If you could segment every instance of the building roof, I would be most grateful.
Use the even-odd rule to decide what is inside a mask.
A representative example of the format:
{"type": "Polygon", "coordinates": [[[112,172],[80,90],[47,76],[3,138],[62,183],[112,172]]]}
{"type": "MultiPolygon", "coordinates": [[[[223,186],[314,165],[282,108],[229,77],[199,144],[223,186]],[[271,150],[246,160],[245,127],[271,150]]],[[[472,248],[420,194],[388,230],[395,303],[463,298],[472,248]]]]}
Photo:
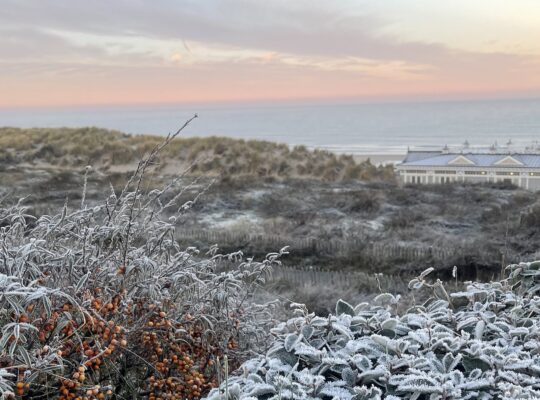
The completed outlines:
{"type": "Polygon", "coordinates": [[[540,154],[521,154],[517,153],[511,154],[506,153],[502,154],[468,153],[446,153],[439,151],[410,151],[400,166],[432,166],[436,167],[447,166],[478,167],[501,167],[524,168],[540,168],[540,154]]]}
{"type": "Polygon", "coordinates": [[[403,163],[413,162],[421,160],[430,158],[441,154],[441,152],[439,151],[408,151],[408,152],[405,159],[403,163]]]}

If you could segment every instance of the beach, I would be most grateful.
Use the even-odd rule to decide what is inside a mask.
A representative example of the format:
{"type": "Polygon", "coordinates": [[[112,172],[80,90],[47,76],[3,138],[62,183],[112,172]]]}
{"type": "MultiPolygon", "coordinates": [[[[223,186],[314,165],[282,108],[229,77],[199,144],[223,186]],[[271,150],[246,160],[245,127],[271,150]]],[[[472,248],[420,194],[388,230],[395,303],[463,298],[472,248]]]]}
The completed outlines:
{"type": "Polygon", "coordinates": [[[405,153],[401,154],[353,154],[354,160],[359,163],[369,160],[373,164],[377,166],[381,165],[385,165],[394,164],[401,162],[405,157],[405,153]]]}

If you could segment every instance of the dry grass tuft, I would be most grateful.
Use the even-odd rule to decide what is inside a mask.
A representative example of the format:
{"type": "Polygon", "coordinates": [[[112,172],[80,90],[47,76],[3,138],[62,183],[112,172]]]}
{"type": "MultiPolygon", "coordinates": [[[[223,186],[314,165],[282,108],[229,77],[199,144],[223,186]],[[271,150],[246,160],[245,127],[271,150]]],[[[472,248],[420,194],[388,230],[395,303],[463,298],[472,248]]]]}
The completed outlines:
{"type": "MultiPolygon", "coordinates": [[[[319,150],[310,151],[304,145],[291,148],[288,145],[256,140],[242,140],[223,137],[193,137],[189,138],[176,138],[165,148],[156,161],[160,163],[161,172],[172,174],[189,167],[192,175],[219,175],[227,179],[244,177],[307,178],[328,181],[359,180],[393,180],[394,176],[392,167],[377,167],[368,162],[356,163],[352,157],[319,150]]],[[[122,171],[134,169],[136,162],[158,144],[164,138],[158,136],[144,135],[133,135],[92,127],[82,128],[36,128],[32,129],[0,128],[0,162],[12,164],[17,163],[37,163],[68,167],[91,165],[105,171],[122,171]]]]}

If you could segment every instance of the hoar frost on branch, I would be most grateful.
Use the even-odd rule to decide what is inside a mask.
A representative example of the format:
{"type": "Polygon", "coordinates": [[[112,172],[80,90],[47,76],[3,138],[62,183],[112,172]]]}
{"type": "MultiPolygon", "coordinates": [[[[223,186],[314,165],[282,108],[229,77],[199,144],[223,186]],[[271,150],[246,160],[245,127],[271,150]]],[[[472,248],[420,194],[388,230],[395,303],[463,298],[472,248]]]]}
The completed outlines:
{"type": "MultiPolygon", "coordinates": [[[[145,174],[151,169],[160,151],[187,125],[168,137],[145,158],[122,190],[111,189],[109,196],[100,204],[88,207],[84,194],[79,207],[71,209],[66,205],[57,215],[44,215],[38,218],[28,214],[23,203],[0,208],[0,398],[11,398],[16,395],[29,398],[81,399],[138,398],[196,399],[220,383],[219,360],[226,357],[231,368],[236,368],[256,349],[266,346],[271,319],[268,307],[257,306],[248,300],[254,285],[263,282],[272,265],[279,262],[280,253],[271,255],[263,261],[244,260],[241,253],[220,256],[215,249],[203,256],[194,248],[182,248],[175,239],[176,219],[198,199],[177,205],[182,189],[177,178],[162,190],[143,192],[145,174]],[[217,272],[217,262],[224,257],[231,258],[236,267],[226,272],[217,272]]],[[[84,180],[91,171],[87,167],[84,180]]]]}

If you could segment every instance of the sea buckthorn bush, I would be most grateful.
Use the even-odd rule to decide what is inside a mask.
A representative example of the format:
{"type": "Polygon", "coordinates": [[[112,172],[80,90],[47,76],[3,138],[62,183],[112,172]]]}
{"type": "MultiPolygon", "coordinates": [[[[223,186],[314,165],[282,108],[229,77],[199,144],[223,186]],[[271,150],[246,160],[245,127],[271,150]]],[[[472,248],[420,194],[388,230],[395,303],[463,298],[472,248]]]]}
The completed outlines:
{"type": "Polygon", "coordinates": [[[222,382],[223,366],[234,370],[253,351],[267,345],[270,314],[268,306],[257,306],[250,301],[252,288],[264,280],[273,263],[279,262],[279,253],[271,254],[262,261],[244,260],[240,252],[221,256],[215,247],[207,254],[201,254],[194,248],[182,248],[174,238],[177,218],[194,203],[176,204],[182,189],[174,182],[162,189],[144,193],[145,176],[162,147],[166,145],[171,137],[151,151],[122,190],[112,188],[102,203],[88,205],[83,194],[80,204],[72,208],[67,205],[56,215],[44,215],[38,218],[28,214],[23,202],[0,208],[0,398],[51,399],[197,399],[222,382]],[[219,273],[218,263],[225,256],[235,267],[219,273]]]}
{"type": "Polygon", "coordinates": [[[335,314],[323,317],[309,313],[303,305],[293,304],[296,316],[271,330],[276,339],[266,356],[250,359],[223,385],[208,396],[209,400],[234,399],[253,400],[324,399],[343,400],[414,399],[418,400],[455,399],[540,399],[540,265],[539,261],[508,266],[509,277],[499,282],[485,283],[469,283],[464,291],[449,294],[439,280],[431,284],[427,278],[431,268],[409,283],[412,290],[431,290],[433,295],[426,303],[414,306],[406,312],[398,313],[399,297],[387,293],[381,294],[370,303],[362,303],[355,307],[342,301],[338,301],[335,314]]]}

